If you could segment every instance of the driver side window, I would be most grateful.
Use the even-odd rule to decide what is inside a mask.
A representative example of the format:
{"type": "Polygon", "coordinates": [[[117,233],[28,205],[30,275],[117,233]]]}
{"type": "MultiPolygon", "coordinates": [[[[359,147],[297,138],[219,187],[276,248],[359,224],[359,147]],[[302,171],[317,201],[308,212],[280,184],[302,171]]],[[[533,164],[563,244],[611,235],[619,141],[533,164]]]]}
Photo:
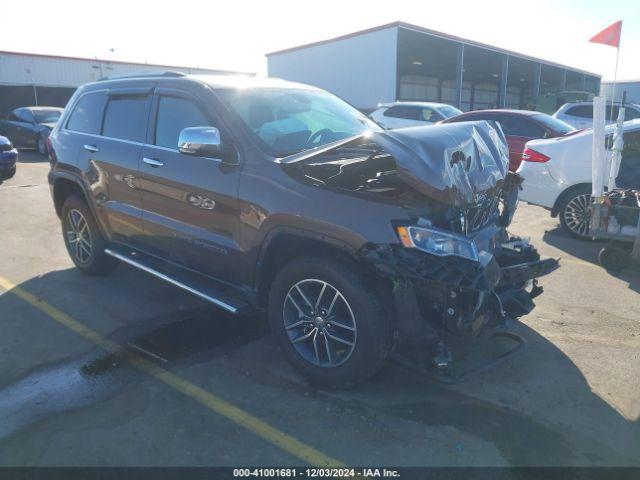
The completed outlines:
{"type": "Polygon", "coordinates": [[[177,150],[179,135],[183,128],[194,127],[215,126],[207,118],[201,109],[192,101],[181,97],[166,95],[159,96],[155,130],[154,144],[161,147],[177,150]]]}

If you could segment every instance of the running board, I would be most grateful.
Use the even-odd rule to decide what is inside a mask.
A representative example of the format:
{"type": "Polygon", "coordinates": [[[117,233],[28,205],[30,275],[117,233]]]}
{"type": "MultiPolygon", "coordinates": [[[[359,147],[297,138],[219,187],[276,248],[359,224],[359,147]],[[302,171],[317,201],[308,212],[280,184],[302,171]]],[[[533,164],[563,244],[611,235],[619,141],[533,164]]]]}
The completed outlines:
{"type": "Polygon", "coordinates": [[[154,276],[205,300],[235,315],[240,315],[250,308],[249,303],[241,299],[232,298],[228,291],[232,287],[227,287],[203,276],[180,268],[169,269],[165,263],[153,257],[136,252],[119,251],[114,248],[108,248],[103,251],[108,255],[154,276]]]}

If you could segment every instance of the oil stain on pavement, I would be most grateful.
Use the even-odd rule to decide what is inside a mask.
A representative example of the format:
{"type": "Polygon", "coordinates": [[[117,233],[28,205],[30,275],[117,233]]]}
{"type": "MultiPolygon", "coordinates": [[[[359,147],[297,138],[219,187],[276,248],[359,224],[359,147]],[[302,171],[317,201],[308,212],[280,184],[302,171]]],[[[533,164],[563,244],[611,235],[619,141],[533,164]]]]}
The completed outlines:
{"type": "Polygon", "coordinates": [[[109,353],[97,347],[93,348],[81,355],[35,369],[0,390],[0,441],[32,425],[53,415],[86,407],[114,397],[128,385],[143,378],[146,374],[130,365],[127,359],[133,356],[142,357],[159,364],[166,368],[174,365],[200,363],[228,353],[241,346],[267,334],[268,330],[265,321],[257,317],[245,319],[240,322],[233,316],[222,314],[208,306],[135,322],[113,332],[108,339],[122,346],[118,351],[109,353]]]}

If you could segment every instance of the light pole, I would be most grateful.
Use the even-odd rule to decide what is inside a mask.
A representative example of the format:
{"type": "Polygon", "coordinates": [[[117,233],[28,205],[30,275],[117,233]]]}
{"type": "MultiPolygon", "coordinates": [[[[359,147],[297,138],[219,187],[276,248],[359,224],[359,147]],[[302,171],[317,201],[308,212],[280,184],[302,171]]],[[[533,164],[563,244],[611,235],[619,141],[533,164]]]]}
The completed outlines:
{"type": "Polygon", "coordinates": [[[34,96],[35,106],[38,106],[37,88],[33,75],[31,68],[27,68],[26,71],[29,75],[31,80],[33,91],[34,96]]]}

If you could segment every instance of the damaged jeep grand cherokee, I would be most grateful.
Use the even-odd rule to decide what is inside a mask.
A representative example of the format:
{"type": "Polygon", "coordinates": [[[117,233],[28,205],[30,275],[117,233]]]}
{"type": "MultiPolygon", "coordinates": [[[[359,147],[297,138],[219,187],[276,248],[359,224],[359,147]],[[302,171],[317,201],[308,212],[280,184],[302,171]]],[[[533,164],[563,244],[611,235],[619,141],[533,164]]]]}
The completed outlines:
{"type": "Polygon", "coordinates": [[[311,381],[332,386],[354,385],[377,373],[392,351],[428,365],[446,365],[452,361],[446,339],[487,333],[532,310],[532,299],[542,291],[535,280],[558,267],[556,259],[542,260],[531,244],[506,232],[516,209],[520,177],[508,171],[508,153],[503,133],[495,123],[472,122],[384,131],[342,100],[319,89],[278,80],[223,76],[190,76],[171,73],[107,80],[85,85],[76,92],[50,137],[50,184],[65,243],[75,266],[89,275],[107,274],[121,261],[190,292],[234,314],[266,310],[272,330],[289,362],[311,381]]]}

